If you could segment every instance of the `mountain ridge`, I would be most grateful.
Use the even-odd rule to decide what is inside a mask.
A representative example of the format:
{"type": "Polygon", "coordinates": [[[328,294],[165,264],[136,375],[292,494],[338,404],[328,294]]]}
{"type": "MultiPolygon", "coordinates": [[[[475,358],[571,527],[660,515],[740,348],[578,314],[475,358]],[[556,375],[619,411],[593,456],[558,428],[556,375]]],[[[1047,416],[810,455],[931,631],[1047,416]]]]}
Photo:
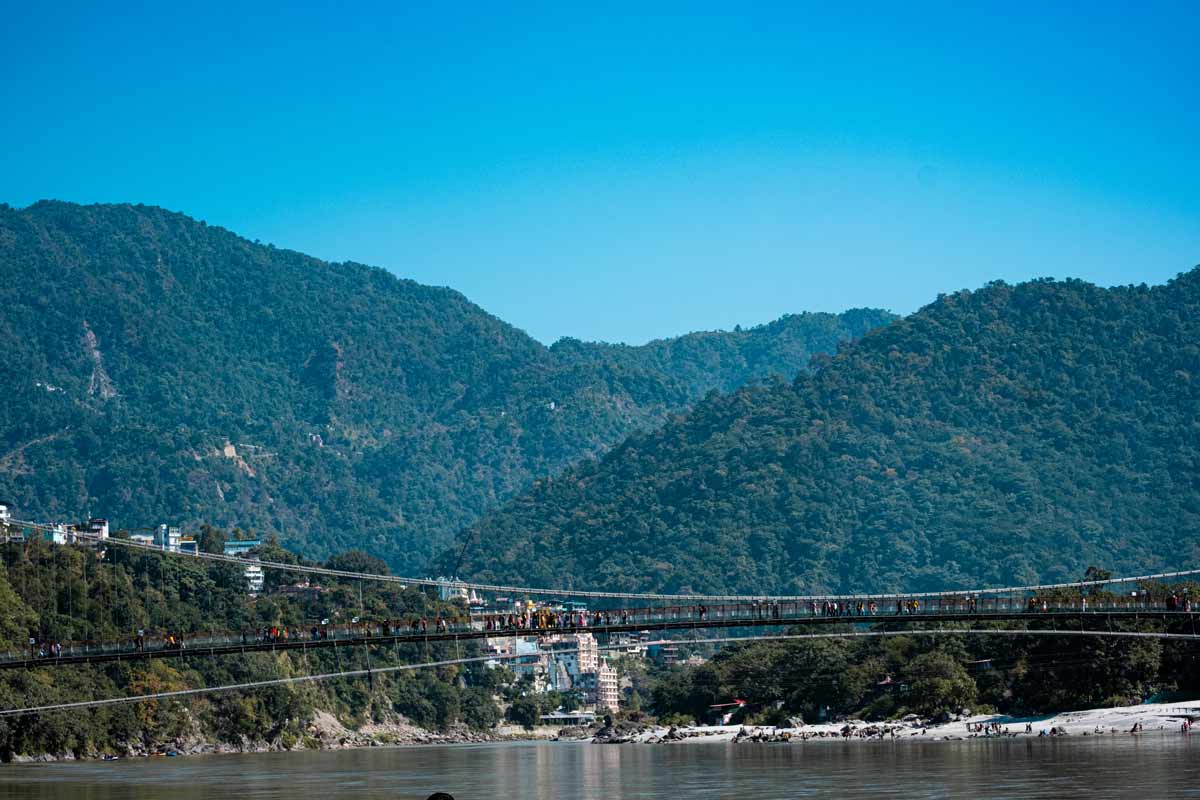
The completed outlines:
{"type": "Polygon", "coordinates": [[[29,515],[62,520],[99,512],[131,527],[174,521],[189,527],[205,522],[272,533],[314,558],[357,546],[388,559],[393,567],[417,570],[461,528],[535,478],[602,451],[633,431],[652,427],[709,391],[805,368],[811,355],[895,318],[882,311],[800,315],[779,328],[784,343],[772,351],[766,329],[702,337],[705,346],[656,345],[680,350],[683,367],[640,347],[577,343],[546,346],[480,308],[454,289],[427,286],[357,262],[329,263],[294,251],[251,242],[225,229],[153,206],[40,202],[21,210],[0,205],[0,366],[15,379],[0,397],[0,492],[29,515]]]}
{"type": "Polygon", "coordinates": [[[657,430],[633,435],[603,456],[533,485],[471,529],[461,575],[482,580],[550,585],[574,580],[618,591],[780,592],[931,590],[1075,578],[1090,564],[1137,570],[1171,564],[1178,556],[1200,560],[1194,529],[1200,518],[1200,351],[1200,274],[1198,268],[1162,286],[1101,288],[1077,280],[1001,283],[943,296],[914,314],[867,334],[798,378],[711,396],[657,430]]]}

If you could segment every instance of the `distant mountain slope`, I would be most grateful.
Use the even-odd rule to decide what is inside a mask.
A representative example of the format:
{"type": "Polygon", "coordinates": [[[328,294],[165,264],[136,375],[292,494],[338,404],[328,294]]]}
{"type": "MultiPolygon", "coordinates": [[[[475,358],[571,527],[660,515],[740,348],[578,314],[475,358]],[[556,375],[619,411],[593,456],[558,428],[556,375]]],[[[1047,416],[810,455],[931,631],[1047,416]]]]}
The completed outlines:
{"type": "Polygon", "coordinates": [[[203,521],[276,533],[314,556],[361,546],[405,569],[418,569],[462,527],[528,484],[662,421],[715,387],[726,388],[776,372],[792,376],[810,357],[893,317],[880,311],[801,315],[744,332],[703,334],[637,348],[568,342],[549,349],[448,289],[424,286],[360,264],[331,264],[247,239],[154,207],[43,202],[20,210],[0,206],[0,367],[6,377],[0,399],[0,493],[28,517],[73,519],[96,512],[132,528],[168,520],[189,526],[203,521]]]}
{"type": "Polygon", "coordinates": [[[946,296],[912,316],[869,334],[797,380],[707,398],[685,417],[647,434],[633,436],[598,462],[587,463],[535,486],[471,530],[463,576],[543,585],[582,584],[628,590],[776,592],[929,589],[1077,577],[1091,563],[1124,570],[1200,564],[1200,268],[1162,286],[1103,289],[1078,281],[999,284],[946,296]]]}

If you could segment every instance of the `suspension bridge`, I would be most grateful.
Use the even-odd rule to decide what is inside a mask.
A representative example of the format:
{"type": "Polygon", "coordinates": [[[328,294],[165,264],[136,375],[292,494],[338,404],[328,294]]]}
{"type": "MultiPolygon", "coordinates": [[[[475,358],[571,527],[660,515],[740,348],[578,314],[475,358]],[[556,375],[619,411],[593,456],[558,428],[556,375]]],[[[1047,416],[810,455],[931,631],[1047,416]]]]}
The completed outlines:
{"type": "MultiPolygon", "coordinates": [[[[614,634],[654,632],[684,634],[693,643],[905,635],[1037,635],[1159,638],[1200,641],[1192,598],[1146,588],[1200,575],[1200,568],[1071,582],[912,593],[871,593],[802,595],[621,592],[563,587],[531,587],[455,580],[449,585],[458,589],[513,596],[612,601],[601,610],[563,603],[528,604],[517,611],[457,614],[432,618],[359,619],[346,623],[322,623],[289,628],[274,626],[234,631],[176,632],[157,631],[102,641],[30,641],[26,647],[0,653],[0,671],[167,658],[213,657],[258,652],[282,652],[348,648],[366,652],[383,647],[441,642],[455,643],[508,638],[550,639],[586,633],[611,641],[614,634]],[[1128,631],[1112,625],[1129,620],[1154,620],[1162,626],[1158,631],[1128,631]],[[817,634],[780,630],[815,625],[851,627],[817,634]],[[723,629],[740,635],[702,638],[701,632],[723,629]],[[1020,630],[979,625],[1022,621],[1020,630]],[[1111,592],[1110,588],[1138,586],[1138,590],[1111,592]],[[919,628],[951,624],[956,628],[919,628]]],[[[376,574],[202,552],[182,553],[123,538],[101,538],[77,531],[74,545],[116,547],[180,559],[225,563],[351,581],[422,587],[446,587],[444,580],[376,574]]],[[[511,658],[512,654],[497,653],[479,657],[383,667],[380,672],[511,658]]],[[[279,679],[248,684],[181,690],[179,696],[274,685],[279,679]]],[[[289,677],[288,682],[370,675],[371,669],[289,677]]],[[[153,699],[149,696],[105,699],[53,706],[60,709],[153,699]]],[[[50,530],[49,526],[21,521],[19,526],[36,531],[50,530]]],[[[38,712],[28,709],[0,709],[0,716],[38,712]]],[[[622,645],[601,645],[600,650],[619,649],[622,645]]]]}
{"type": "Polygon", "coordinates": [[[602,636],[624,633],[691,631],[706,629],[757,629],[799,625],[980,623],[1019,620],[1074,631],[1087,631],[1090,625],[1108,625],[1116,619],[1153,619],[1166,623],[1183,622],[1195,630],[1195,612],[1169,608],[1166,602],[1145,600],[1102,603],[1028,603],[1019,598],[953,603],[941,596],[895,601],[887,595],[870,600],[793,603],[773,602],[615,609],[581,613],[544,611],[532,615],[478,615],[455,621],[423,619],[367,621],[288,628],[273,626],[235,632],[209,632],[183,635],[137,636],[115,641],[31,643],[28,649],[0,653],[0,670],[165,658],[217,656],[258,652],[277,652],[497,639],[507,637],[544,638],[586,633],[602,636]],[[890,612],[878,613],[881,602],[890,612]]]}

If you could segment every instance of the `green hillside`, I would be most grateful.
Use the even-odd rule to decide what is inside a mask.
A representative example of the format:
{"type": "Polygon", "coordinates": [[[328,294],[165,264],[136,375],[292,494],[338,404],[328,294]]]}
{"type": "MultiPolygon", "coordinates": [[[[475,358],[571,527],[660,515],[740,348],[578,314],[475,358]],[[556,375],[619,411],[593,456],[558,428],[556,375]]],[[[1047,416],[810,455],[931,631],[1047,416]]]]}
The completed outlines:
{"type": "Polygon", "coordinates": [[[540,477],[602,451],[633,431],[651,428],[715,388],[728,389],[773,373],[794,375],[812,356],[893,318],[881,311],[798,315],[746,331],[700,334],[635,348],[563,341],[549,349],[448,289],[424,286],[357,263],[333,264],[241,238],[227,231],[155,207],[41,202],[22,210],[0,205],[0,368],[6,378],[0,396],[0,493],[25,517],[72,520],[99,513],[128,528],[168,521],[192,528],[202,522],[280,534],[284,541],[315,557],[358,546],[385,558],[397,569],[417,570],[461,528],[540,477]]]}
{"type": "Polygon", "coordinates": [[[603,458],[541,482],[469,531],[463,576],[550,586],[572,581],[622,590],[780,592],[927,589],[1077,577],[1090,563],[1126,571],[1200,562],[1200,268],[1163,286],[1104,289],[1078,281],[995,284],[942,297],[918,313],[868,335],[791,383],[781,381],[706,399],[686,416],[650,433],[633,436],[603,458]]]}

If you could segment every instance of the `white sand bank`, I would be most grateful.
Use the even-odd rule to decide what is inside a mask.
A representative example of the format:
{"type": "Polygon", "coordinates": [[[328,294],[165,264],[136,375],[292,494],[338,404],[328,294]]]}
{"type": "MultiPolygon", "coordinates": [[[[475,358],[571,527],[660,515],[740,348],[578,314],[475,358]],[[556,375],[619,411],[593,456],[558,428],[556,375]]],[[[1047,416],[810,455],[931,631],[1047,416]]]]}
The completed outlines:
{"type": "MultiPolygon", "coordinates": [[[[913,722],[888,722],[870,723],[857,720],[836,723],[804,725],[790,728],[765,726],[692,726],[675,728],[673,735],[667,727],[654,727],[631,737],[630,741],[646,743],[713,742],[728,742],[759,738],[794,741],[895,739],[900,740],[956,740],[994,736],[1038,737],[1041,733],[1074,736],[1128,736],[1138,722],[1142,734],[1162,733],[1182,736],[1184,720],[1200,723],[1200,700],[1176,703],[1143,705],[1083,710],[1036,717],[1016,717],[994,714],[975,715],[940,724],[913,722]],[[993,724],[999,725],[999,733],[979,732],[976,728],[981,724],[986,728],[993,724]]],[[[1200,736],[1200,725],[1192,730],[1200,736]]]]}

